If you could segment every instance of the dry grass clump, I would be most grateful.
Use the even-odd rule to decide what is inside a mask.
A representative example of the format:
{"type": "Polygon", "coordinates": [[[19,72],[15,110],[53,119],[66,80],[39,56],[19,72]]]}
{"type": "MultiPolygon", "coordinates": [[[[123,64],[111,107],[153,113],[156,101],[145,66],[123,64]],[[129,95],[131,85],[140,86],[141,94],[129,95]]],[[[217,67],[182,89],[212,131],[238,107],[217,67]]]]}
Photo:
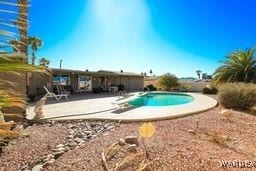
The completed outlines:
{"type": "Polygon", "coordinates": [[[214,132],[212,133],[208,132],[204,132],[204,133],[199,134],[199,137],[203,140],[209,141],[217,144],[222,147],[229,149],[237,153],[242,154],[246,156],[247,156],[252,159],[256,157],[256,155],[247,149],[234,138],[229,134],[227,134],[227,135],[214,132]]]}
{"type": "Polygon", "coordinates": [[[120,171],[130,169],[138,171],[144,171],[151,170],[150,166],[153,162],[154,161],[149,161],[146,157],[145,153],[143,150],[134,152],[129,152],[126,145],[121,145],[117,142],[115,143],[114,143],[110,146],[104,149],[103,150],[101,156],[102,163],[104,170],[109,171],[120,171]]]}
{"type": "Polygon", "coordinates": [[[227,84],[224,84],[219,87],[219,91],[218,96],[220,104],[229,109],[248,110],[253,106],[256,104],[256,85],[251,83],[231,83],[227,84]]]}
{"type": "Polygon", "coordinates": [[[14,122],[3,122],[1,123],[0,124],[0,129],[10,130],[13,126],[14,124],[14,122]]]}
{"type": "Polygon", "coordinates": [[[0,125],[0,146],[5,145],[7,145],[8,141],[10,141],[10,140],[18,138],[20,136],[20,132],[12,130],[11,130],[15,124],[14,122],[1,122],[0,125]]]}
{"type": "Polygon", "coordinates": [[[0,129],[0,140],[3,139],[12,139],[19,138],[17,137],[21,134],[19,132],[10,130],[6,130],[0,129]]]}

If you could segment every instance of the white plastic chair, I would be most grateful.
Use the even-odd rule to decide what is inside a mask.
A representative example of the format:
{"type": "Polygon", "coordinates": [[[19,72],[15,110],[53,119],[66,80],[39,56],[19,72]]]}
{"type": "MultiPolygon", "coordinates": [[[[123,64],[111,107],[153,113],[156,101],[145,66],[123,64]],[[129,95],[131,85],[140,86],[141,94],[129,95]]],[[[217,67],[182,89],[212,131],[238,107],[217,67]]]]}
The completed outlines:
{"type": "Polygon", "coordinates": [[[51,92],[47,89],[48,88],[44,86],[44,88],[47,93],[45,96],[46,98],[51,97],[55,98],[57,101],[61,100],[62,97],[66,97],[64,98],[68,99],[68,95],[70,94],[60,94],[56,95],[55,93],[51,92]]]}

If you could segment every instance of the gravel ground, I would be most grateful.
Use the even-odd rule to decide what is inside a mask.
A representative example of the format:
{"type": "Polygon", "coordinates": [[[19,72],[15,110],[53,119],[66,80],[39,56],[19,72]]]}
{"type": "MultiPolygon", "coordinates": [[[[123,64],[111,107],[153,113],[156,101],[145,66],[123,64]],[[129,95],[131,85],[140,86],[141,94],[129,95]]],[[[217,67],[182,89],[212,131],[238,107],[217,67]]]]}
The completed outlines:
{"type": "Polygon", "coordinates": [[[23,130],[23,133],[30,135],[26,138],[20,138],[10,143],[10,145],[3,148],[3,152],[0,156],[0,171],[15,171],[19,169],[24,165],[34,163],[42,157],[50,153],[53,148],[58,144],[63,142],[64,138],[68,135],[68,131],[65,127],[57,125],[53,126],[45,125],[41,125],[39,126],[32,126],[27,128],[23,130]]]}
{"type": "MultiPolygon", "coordinates": [[[[49,165],[45,166],[44,170],[53,171],[61,171],[70,170],[82,171],[86,170],[93,171],[103,170],[101,158],[102,149],[106,149],[121,138],[124,138],[129,135],[134,135],[138,137],[140,146],[136,148],[138,151],[133,158],[132,162],[125,164],[118,170],[134,170],[143,161],[147,161],[149,170],[163,171],[168,170],[182,170],[186,171],[205,170],[224,170],[221,166],[221,160],[256,160],[256,139],[255,135],[256,125],[256,117],[251,115],[240,112],[234,112],[233,115],[227,117],[220,114],[221,107],[217,107],[209,111],[187,117],[169,120],[152,122],[156,128],[156,134],[150,139],[144,140],[150,156],[150,160],[145,160],[145,155],[139,156],[135,156],[141,152],[145,152],[142,143],[142,139],[139,137],[138,130],[141,123],[130,123],[116,124],[114,129],[108,129],[113,125],[102,122],[95,122],[77,123],[75,127],[67,123],[66,125],[56,123],[52,126],[48,124],[37,126],[31,126],[23,131],[30,137],[17,139],[8,146],[4,148],[0,158],[0,171],[14,171],[19,169],[25,165],[34,163],[50,153],[58,145],[66,142],[70,136],[70,132],[77,132],[72,130],[80,130],[79,125],[83,127],[88,124],[96,130],[105,127],[106,132],[102,131],[101,136],[92,139],[66,152],[49,165]]],[[[117,163],[122,161],[128,153],[124,145],[119,152],[107,161],[109,168],[114,169],[117,163]]],[[[224,169],[228,171],[233,169],[224,169]]]]}
{"type": "MultiPolygon", "coordinates": [[[[198,170],[220,170],[222,169],[220,164],[221,160],[250,160],[255,159],[256,151],[256,139],[255,135],[256,125],[256,117],[243,113],[235,112],[234,116],[226,117],[219,114],[221,107],[217,107],[212,110],[188,117],[170,120],[153,122],[156,128],[156,133],[150,140],[146,140],[146,146],[149,151],[152,162],[149,166],[151,170],[189,170],[193,171],[198,170]],[[197,130],[196,128],[197,119],[199,127],[197,130]]],[[[116,129],[101,137],[88,142],[78,148],[68,152],[63,155],[54,163],[44,170],[53,171],[78,170],[103,170],[101,159],[102,148],[105,148],[109,146],[120,138],[123,138],[128,135],[138,135],[138,129],[141,123],[130,123],[126,124],[122,124],[116,129]]],[[[108,162],[110,168],[114,168],[116,163],[122,159],[115,157],[108,162]]],[[[134,165],[121,169],[124,170],[134,170],[134,165]]],[[[143,150],[141,145],[138,149],[139,151],[143,150]]],[[[137,160],[143,160],[142,156],[137,160]]],[[[139,139],[140,143],[141,144],[141,139],[139,139]]]]}

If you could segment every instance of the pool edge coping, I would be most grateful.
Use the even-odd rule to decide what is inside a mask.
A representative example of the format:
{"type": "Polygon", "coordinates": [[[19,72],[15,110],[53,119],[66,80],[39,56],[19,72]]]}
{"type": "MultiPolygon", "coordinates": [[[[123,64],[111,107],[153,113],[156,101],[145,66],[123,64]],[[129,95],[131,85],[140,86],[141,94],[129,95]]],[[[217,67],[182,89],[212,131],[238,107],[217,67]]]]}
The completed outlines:
{"type": "MultiPolygon", "coordinates": [[[[127,122],[140,122],[151,121],[155,121],[171,119],[179,118],[201,113],[212,109],[218,106],[218,102],[213,98],[206,95],[201,94],[197,93],[183,92],[179,92],[176,94],[187,94],[191,96],[196,99],[199,97],[197,96],[204,96],[214,101],[214,104],[209,107],[200,110],[200,109],[195,111],[176,114],[171,114],[167,116],[160,116],[152,118],[153,117],[143,118],[122,118],[124,119],[116,118],[104,118],[104,116],[102,117],[89,117],[89,115],[88,115],[83,118],[82,119],[82,115],[81,118],[72,118],[72,116],[69,117],[71,118],[57,118],[53,119],[49,118],[48,120],[46,117],[46,120],[64,121],[71,120],[106,120],[110,121],[127,122]],[[197,97],[195,97],[196,95],[197,97]]],[[[172,93],[177,93],[175,92],[169,92],[172,93]]],[[[184,107],[186,107],[185,105],[184,107]]],[[[160,106],[159,108],[161,108],[160,106]]],[[[170,108],[171,110],[171,107],[170,108]]]]}

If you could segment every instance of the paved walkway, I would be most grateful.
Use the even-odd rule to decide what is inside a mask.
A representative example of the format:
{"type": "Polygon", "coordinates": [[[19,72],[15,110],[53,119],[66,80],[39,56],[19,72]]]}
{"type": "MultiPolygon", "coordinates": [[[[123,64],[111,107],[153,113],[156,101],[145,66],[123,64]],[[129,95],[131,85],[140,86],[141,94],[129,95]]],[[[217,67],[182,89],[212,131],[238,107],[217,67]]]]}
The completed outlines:
{"type": "MultiPolygon", "coordinates": [[[[128,107],[121,109],[116,105],[111,103],[114,102],[119,98],[115,96],[98,98],[101,96],[94,98],[91,96],[87,99],[82,99],[66,101],[62,101],[61,103],[46,104],[43,109],[45,118],[57,120],[83,119],[100,119],[104,120],[107,119],[111,120],[134,121],[157,120],[170,118],[174,118],[193,114],[208,110],[216,106],[217,105],[217,101],[210,97],[197,93],[185,93],[191,95],[196,99],[194,101],[186,104],[171,106],[152,107],[148,106],[136,107],[128,107]]],[[[30,108],[30,113],[32,113],[33,108],[34,107],[30,108]]],[[[27,117],[32,119],[33,114],[27,117]]]]}

